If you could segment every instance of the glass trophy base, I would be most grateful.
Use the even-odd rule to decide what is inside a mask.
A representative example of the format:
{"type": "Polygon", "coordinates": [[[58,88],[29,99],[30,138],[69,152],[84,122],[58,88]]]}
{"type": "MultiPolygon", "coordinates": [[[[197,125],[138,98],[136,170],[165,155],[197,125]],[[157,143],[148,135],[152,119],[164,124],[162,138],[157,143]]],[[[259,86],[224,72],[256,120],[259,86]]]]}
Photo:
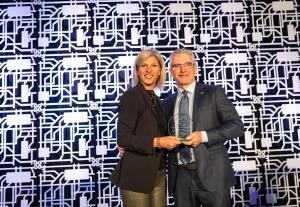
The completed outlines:
{"type": "Polygon", "coordinates": [[[186,142],[190,141],[190,139],[184,138],[179,138],[177,139],[181,142],[186,142]]]}

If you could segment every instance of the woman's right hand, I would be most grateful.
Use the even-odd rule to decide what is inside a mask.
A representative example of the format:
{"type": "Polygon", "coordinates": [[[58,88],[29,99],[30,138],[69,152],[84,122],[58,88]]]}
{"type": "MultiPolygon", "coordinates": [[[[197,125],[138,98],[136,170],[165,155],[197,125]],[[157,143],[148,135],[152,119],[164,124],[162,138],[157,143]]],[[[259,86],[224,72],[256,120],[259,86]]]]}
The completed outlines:
{"type": "Polygon", "coordinates": [[[165,136],[163,137],[158,137],[154,138],[153,146],[157,148],[159,148],[171,150],[176,147],[178,147],[176,146],[182,143],[178,140],[178,138],[174,136],[165,136]]]}
{"type": "Polygon", "coordinates": [[[118,145],[118,149],[120,156],[123,156],[125,152],[125,149],[119,146],[118,145]]]}

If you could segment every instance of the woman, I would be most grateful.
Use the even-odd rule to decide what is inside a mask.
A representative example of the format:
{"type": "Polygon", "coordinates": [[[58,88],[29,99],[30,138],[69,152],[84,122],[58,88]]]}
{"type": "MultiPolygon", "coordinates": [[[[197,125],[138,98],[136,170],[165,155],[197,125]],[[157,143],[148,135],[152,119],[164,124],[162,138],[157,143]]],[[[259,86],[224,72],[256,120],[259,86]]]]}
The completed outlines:
{"type": "Polygon", "coordinates": [[[155,50],[151,49],[147,49],[140,52],[136,58],[133,68],[133,77],[132,88],[125,92],[121,98],[119,105],[119,114],[117,126],[118,132],[117,138],[118,144],[124,151],[119,163],[113,172],[110,178],[113,183],[120,187],[122,199],[125,207],[166,207],[166,192],[164,166],[164,156],[163,149],[172,149],[181,143],[175,137],[169,136],[163,137],[167,129],[167,122],[165,117],[160,99],[155,94],[153,90],[156,88],[162,90],[166,75],[165,65],[162,56],[155,50]]]}

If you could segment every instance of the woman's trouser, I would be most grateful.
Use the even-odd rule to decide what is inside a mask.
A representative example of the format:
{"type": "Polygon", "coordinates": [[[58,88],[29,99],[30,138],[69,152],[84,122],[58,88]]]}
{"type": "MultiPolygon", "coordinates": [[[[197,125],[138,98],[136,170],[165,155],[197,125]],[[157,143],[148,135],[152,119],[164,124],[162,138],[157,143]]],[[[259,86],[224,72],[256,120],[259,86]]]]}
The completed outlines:
{"type": "Polygon", "coordinates": [[[166,207],[166,187],[165,174],[165,170],[163,169],[164,170],[159,170],[157,176],[154,189],[149,193],[142,193],[121,189],[121,194],[124,206],[125,207],[166,207]]]}

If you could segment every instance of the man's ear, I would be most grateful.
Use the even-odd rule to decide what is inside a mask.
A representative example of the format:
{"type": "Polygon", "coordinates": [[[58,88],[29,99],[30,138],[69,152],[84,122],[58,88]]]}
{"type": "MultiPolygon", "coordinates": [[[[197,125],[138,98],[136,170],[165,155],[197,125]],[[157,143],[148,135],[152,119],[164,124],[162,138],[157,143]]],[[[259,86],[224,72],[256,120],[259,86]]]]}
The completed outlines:
{"type": "Polygon", "coordinates": [[[197,65],[194,65],[195,77],[197,74],[197,72],[201,71],[200,70],[199,68],[199,71],[198,70],[198,69],[197,65]]]}
{"type": "Polygon", "coordinates": [[[171,75],[171,76],[174,80],[174,74],[172,69],[170,67],[169,71],[171,75]]]}

